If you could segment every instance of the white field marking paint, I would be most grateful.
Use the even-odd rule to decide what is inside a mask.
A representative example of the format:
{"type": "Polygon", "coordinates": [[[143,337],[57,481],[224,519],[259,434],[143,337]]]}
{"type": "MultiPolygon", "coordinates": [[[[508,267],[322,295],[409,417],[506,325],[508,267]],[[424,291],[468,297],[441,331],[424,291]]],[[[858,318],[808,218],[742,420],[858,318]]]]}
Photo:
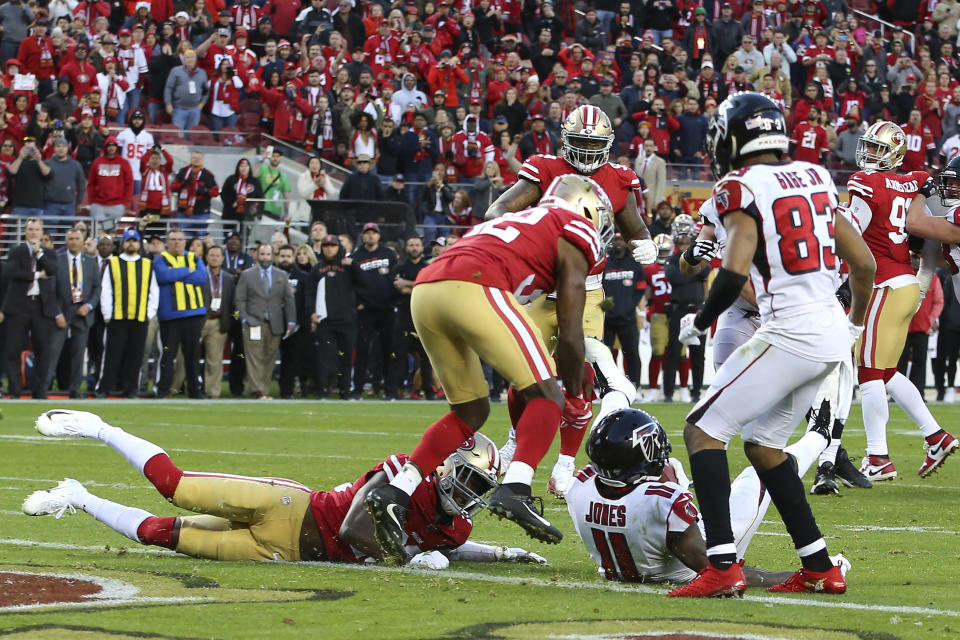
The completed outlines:
{"type": "MultiPolygon", "coordinates": [[[[311,427],[298,428],[292,427],[267,427],[247,425],[203,425],[201,429],[220,429],[250,431],[308,433],[312,436],[321,436],[326,434],[337,435],[354,435],[400,437],[415,437],[419,439],[422,435],[422,431],[415,432],[391,432],[356,430],[330,429],[311,427]]],[[[153,422],[142,422],[138,421],[135,426],[146,426],[185,427],[185,423],[153,422]]]]}
{"type": "MultiPolygon", "coordinates": [[[[264,457],[286,457],[355,460],[382,462],[382,458],[327,454],[268,452],[214,450],[182,448],[170,448],[165,451],[180,453],[196,453],[264,457]]],[[[74,446],[103,446],[100,442],[43,437],[45,436],[32,436],[8,435],[0,435],[0,439],[22,442],[41,443],[74,446]]]]}
{"type": "MultiPolygon", "coordinates": [[[[153,485],[134,485],[122,483],[105,483],[86,481],[81,484],[90,487],[106,487],[120,489],[154,489],[153,485]]],[[[0,477],[0,480],[18,481],[22,482],[41,483],[49,483],[58,484],[61,480],[35,478],[15,477],[0,477]]]]}
{"type": "MultiPolygon", "coordinates": [[[[294,564],[342,570],[367,571],[389,573],[400,573],[505,584],[529,585],[550,588],[585,589],[629,593],[666,594],[668,589],[643,585],[616,583],[605,581],[586,582],[580,581],[556,581],[531,577],[500,576],[466,571],[438,571],[423,569],[326,562],[303,562],[294,564]]],[[[746,595],[744,601],[819,608],[830,608],[876,612],[944,616],[960,618],[960,611],[908,606],[878,605],[820,599],[746,595]]],[[[16,539],[0,539],[0,545],[67,550],[105,551],[104,546],[89,546],[16,539]]],[[[127,553],[136,553],[166,555],[181,555],[169,550],[137,547],[125,549],[127,553]]]]}
{"type": "Polygon", "coordinates": [[[85,608],[93,606],[115,606],[129,604],[164,603],[197,604],[216,601],[211,597],[137,597],[126,599],[113,599],[97,601],[89,601],[22,605],[11,607],[0,607],[0,612],[7,613],[16,613],[31,610],[70,608],[85,608]]]}
{"type": "MultiPolygon", "coordinates": [[[[495,583],[552,588],[583,589],[629,593],[666,594],[670,589],[641,585],[617,583],[605,581],[588,582],[578,581],[554,581],[540,578],[507,576],[500,576],[464,571],[441,571],[372,565],[340,564],[329,562],[304,562],[296,564],[340,569],[394,573],[402,573],[495,583]]],[[[761,596],[745,595],[743,601],[778,605],[855,610],[874,612],[943,616],[960,618],[960,611],[908,606],[880,605],[814,598],[796,598],[772,596],[761,596]]]]}
{"type": "MultiPolygon", "coordinates": [[[[739,632],[720,633],[697,630],[678,629],[671,631],[645,631],[639,632],[646,637],[654,637],[673,636],[679,634],[689,634],[702,637],[728,639],[735,636],[739,640],[791,640],[780,636],[773,636],[762,634],[746,634],[739,632]]],[[[618,640],[635,635],[628,631],[605,634],[587,635],[567,635],[551,634],[546,637],[560,640],[618,640]]]]}
{"type": "MultiPolygon", "coordinates": [[[[847,524],[822,524],[821,527],[832,527],[850,531],[862,532],[865,531],[888,532],[894,532],[899,531],[903,532],[924,533],[955,535],[960,535],[960,531],[945,530],[940,527],[900,526],[853,525],[847,524]]],[[[782,523],[764,520],[762,524],[777,525],[782,525],[782,523]]]]}
{"type": "Polygon", "coordinates": [[[167,555],[172,556],[181,555],[172,550],[156,547],[147,547],[143,546],[131,547],[120,546],[107,548],[107,545],[80,545],[64,543],[45,542],[21,539],[0,539],[0,545],[49,549],[58,550],[72,550],[110,553],[114,554],[118,552],[143,554],[167,555]]]}

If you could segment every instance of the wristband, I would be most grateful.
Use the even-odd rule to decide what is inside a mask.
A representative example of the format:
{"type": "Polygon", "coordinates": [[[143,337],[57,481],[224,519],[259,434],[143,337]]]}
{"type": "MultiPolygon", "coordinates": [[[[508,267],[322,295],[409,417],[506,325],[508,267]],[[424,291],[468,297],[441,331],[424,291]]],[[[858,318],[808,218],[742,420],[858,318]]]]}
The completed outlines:
{"type": "Polygon", "coordinates": [[[689,264],[693,266],[700,264],[701,260],[693,256],[693,248],[696,243],[692,243],[680,256],[689,264]]]}

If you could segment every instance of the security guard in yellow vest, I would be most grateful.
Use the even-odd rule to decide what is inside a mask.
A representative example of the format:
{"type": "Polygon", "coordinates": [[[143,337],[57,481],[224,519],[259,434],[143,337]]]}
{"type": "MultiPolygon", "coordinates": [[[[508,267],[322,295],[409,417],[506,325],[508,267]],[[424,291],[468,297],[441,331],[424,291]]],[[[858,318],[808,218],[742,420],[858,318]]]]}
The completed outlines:
{"type": "Polygon", "coordinates": [[[159,290],[151,262],[140,253],[140,235],[136,229],[129,228],[123,233],[121,245],[122,254],[109,258],[102,278],[100,302],[106,328],[105,337],[104,359],[96,389],[98,399],[118,390],[127,398],[136,398],[138,394],[141,362],[150,319],[156,315],[159,297],[159,290]]]}
{"type": "Polygon", "coordinates": [[[199,365],[202,328],[207,314],[202,288],[209,278],[202,258],[185,251],[186,241],[183,231],[173,230],[167,235],[166,250],[154,259],[153,268],[159,288],[158,312],[161,358],[156,397],[170,396],[173,374],[173,366],[178,350],[182,350],[186,372],[187,391],[191,398],[200,399],[204,397],[199,365]]]}

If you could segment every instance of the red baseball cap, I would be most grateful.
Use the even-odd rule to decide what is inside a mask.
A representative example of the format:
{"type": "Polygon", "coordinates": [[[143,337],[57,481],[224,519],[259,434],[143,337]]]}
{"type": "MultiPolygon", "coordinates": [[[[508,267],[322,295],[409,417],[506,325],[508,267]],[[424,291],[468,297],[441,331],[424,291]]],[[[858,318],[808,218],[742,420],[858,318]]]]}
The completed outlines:
{"type": "Polygon", "coordinates": [[[239,29],[241,30],[237,30],[234,36],[234,39],[241,37],[247,38],[248,36],[248,31],[244,29],[239,29]]]}
{"type": "Polygon", "coordinates": [[[296,69],[298,65],[296,63],[292,62],[286,62],[284,65],[284,70],[292,69],[296,69]]]}

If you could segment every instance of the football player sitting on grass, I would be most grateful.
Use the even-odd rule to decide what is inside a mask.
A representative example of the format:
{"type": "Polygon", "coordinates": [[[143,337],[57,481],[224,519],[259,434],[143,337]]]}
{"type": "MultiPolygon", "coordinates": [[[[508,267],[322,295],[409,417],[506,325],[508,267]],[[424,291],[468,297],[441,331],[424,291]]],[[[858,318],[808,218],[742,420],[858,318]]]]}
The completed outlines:
{"type": "MultiPolygon", "coordinates": [[[[220,473],[181,471],[160,447],[109,424],[93,413],[54,409],[38,417],[35,428],[44,436],[88,438],[101,441],[119,453],[174,505],[201,515],[158,517],[138,508],[121,505],[93,495],[76,480],[66,479],[52,489],[34,492],[24,500],[22,511],[29,515],[61,515],[81,509],[119,533],[139,543],[164,547],[189,556],[219,560],[372,562],[384,558],[376,539],[373,522],[363,505],[367,492],[390,481],[408,459],[404,454],[395,453],[353,482],[328,491],[313,491],[298,482],[277,478],[259,478],[220,473]]],[[[429,475],[414,493],[404,529],[410,565],[438,569],[447,568],[450,560],[528,562],[546,565],[546,559],[523,549],[486,545],[467,541],[472,529],[471,516],[486,507],[484,496],[497,486],[500,469],[499,451],[487,437],[476,433],[429,475]]]]}

